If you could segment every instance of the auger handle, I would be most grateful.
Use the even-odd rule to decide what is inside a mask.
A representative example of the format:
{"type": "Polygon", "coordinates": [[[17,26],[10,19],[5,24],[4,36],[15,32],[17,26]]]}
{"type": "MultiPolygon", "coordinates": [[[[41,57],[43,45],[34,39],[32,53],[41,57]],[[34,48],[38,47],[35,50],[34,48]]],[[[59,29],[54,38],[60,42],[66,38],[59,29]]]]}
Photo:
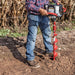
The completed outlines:
{"type": "Polygon", "coordinates": [[[57,16],[57,14],[56,13],[52,13],[48,12],[49,15],[57,16]]]}
{"type": "Polygon", "coordinates": [[[66,12],[66,8],[63,7],[63,12],[65,13],[66,12]]]}

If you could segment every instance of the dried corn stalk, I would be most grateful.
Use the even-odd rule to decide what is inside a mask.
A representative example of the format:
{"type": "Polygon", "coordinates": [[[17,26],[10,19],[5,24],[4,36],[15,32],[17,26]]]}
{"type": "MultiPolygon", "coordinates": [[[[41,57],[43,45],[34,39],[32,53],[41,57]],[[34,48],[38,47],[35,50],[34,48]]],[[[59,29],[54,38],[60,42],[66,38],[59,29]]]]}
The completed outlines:
{"type": "Polygon", "coordinates": [[[23,25],[27,22],[24,21],[27,21],[26,15],[25,2],[24,0],[2,0],[1,5],[2,6],[1,10],[0,14],[1,12],[0,22],[1,20],[1,26],[4,27],[13,25],[13,27],[23,25]]]}
{"type": "MultiPolygon", "coordinates": [[[[4,27],[9,26],[13,26],[13,27],[17,26],[21,26],[21,27],[26,25],[27,21],[27,16],[25,6],[25,0],[0,0],[0,26],[4,27]]],[[[66,19],[71,20],[75,18],[75,0],[60,0],[58,1],[64,5],[64,8],[65,6],[67,10],[66,14],[67,12],[66,16],[63,17],[63,21],[66,17],[66,19]]],[[[49,0],[51,1],[53,0],[49,0]]]]}

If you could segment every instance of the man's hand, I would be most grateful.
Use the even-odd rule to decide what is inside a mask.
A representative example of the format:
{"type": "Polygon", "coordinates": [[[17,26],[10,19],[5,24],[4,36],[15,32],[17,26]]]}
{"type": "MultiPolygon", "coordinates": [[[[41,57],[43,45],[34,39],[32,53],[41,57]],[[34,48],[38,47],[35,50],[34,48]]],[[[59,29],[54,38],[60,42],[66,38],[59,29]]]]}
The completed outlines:
{"type": "Polygon", "coordinates": [[[42,16],[48,15],[48,12],[44,9],[40,8],[39,11],[42,16]]]}
{"type": "Polygon", "coordinates": [[[59,5],[59,3],[56,4],[59,5]]]}

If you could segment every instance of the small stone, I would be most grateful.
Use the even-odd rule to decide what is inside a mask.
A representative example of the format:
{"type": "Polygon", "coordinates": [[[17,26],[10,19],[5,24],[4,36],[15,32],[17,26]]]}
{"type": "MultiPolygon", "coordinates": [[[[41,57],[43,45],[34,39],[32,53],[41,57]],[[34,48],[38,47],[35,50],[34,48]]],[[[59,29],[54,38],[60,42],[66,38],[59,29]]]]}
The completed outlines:
{"type": "Polygon", "coordinates": [[[58,50],[61,50],[61,48],[58,48],[58,50]]]}
{"type": "Polygon", "coordinates": [[[59,56],[61,56],[59,52],[58,55],[59,56]]]}
{"type": "Polygon", "coordinates": [[[5,52],[2,52],[2,54],[5,54],[5,52]]]}
{"type": "Polygon", "coordinates": [[[66,50],[66,48],[62,48],[65,50],[66,50]]]}
{"type": "Polygon", "coordinates": [[[26,72],[31,72],[31,69],[26,69],[26,72]]]}
{"type": "Polygon", "coordinates": [[[2,60],[4,59],[0,59],[0,63],[2,60]]]}
{"type": "Polygon", "coordinates": [[[0,51],[1,53],[1,49],[0,51]]]}

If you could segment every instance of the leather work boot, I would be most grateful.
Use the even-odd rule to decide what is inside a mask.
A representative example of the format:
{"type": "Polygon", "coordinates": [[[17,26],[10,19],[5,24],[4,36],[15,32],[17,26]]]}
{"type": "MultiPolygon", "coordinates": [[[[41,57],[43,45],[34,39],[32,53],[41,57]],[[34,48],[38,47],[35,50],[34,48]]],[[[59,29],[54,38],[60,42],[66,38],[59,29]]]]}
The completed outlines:
{"type": "Polygon", "coordinates": [[[34,68],[39,68],[40,67],[39,63],[34,60],[30,61],[27,61],[28,65],[33,67],[34,68]]]}
{"type": "Polygon", "coordinates": [[[47,57],[48,57],[52,58],[53,56],[53,52],[49,53],[45,51],[44,55],[47,57]]]}

